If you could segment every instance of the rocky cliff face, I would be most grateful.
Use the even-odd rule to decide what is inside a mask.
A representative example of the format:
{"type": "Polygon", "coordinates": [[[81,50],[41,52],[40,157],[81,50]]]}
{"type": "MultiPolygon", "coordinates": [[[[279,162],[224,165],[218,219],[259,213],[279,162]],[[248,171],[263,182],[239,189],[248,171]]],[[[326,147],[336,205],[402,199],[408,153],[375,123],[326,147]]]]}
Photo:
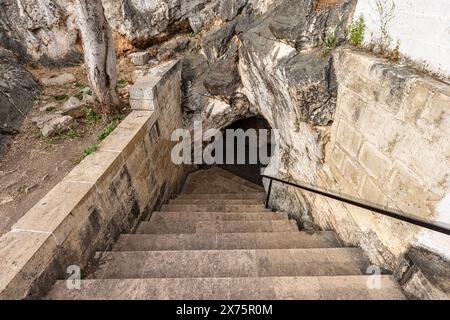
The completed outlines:
{"type": "MultiPolygon", "coordinates": [[[[61,66],[79,62],[81,58],[81,50],[74,11],[74,0],[5,0],[0,3],[0,46],[15,51],[23,61],[37,61],[47,66],[61,66]]],[[[143,48],[153,43],[162,41],[170,37],[177,32],[188,31],[198,32],[215,20],[232,21],[250,1],[246,0],[150,0],[143,1],[132,0],[103,0],[106,16],[114,31],[124,39],[134,45],[143,48]]]]}
{"type": "Polygon", "coordinates": [[[38,85],[34,78],[17,62],[15,57],[10,51],[0,48],[0,152],[7,137],[17,133],[26,115],[33,105],[33,98],[39,93],[38,85]]]}
{"type": "Polygon", "coordinates": [[[0,3],[0,46],[11,50],[17,54],[21,61],[37,61],[48,66],[60,66],[75,63],[79,63],[81,55],[77,45],[77,40],[78,36],[75,25],[75,20],[73,14],[73,5],[71,1],[59,0],[54,1],[50,0],[5,0],[0,3]]]}

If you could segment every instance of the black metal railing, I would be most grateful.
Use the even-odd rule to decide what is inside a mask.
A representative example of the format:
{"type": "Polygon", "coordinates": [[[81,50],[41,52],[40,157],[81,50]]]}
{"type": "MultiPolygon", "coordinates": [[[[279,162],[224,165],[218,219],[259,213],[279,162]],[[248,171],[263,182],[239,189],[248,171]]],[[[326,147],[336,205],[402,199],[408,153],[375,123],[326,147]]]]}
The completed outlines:
{"type": "Polygon", "coordinates": [[[450,224],[435,222],[415,216],[406,214],[381,206],[367,202],[365,202],[360,199],[345,196],[332,192],[323,190],[317,187],[305,184],[294,183],[277,178],[265,175],[262,175],[263,178],[270,180],[266,202],[266,208],[269,208],[269,204],[274,181],[297,188],[329,198],[364,209],[411,224],[431,230],[448,235],[450,235],[450,224]]]}

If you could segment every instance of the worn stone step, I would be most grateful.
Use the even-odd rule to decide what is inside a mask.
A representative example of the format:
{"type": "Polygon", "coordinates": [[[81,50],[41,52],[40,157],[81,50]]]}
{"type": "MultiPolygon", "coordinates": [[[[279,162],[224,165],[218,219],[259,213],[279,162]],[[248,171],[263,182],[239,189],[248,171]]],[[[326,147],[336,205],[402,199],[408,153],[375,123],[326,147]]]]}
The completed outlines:
{"type": "Polygon", "coordinates": [[[252,221],[185,221],[181,222],[176,220],[165,220],[158,222],[142,222],[136,233],[139,234],[177,234],[200,233],[250,233],[273,232],[286,232],[299,231],[296,221],[288,220],[252,221]]]}
{"type": "Polygon", "coordinates": [[[255,199],[181,199],[177,198],[177,199],[170,200],[169,204],[174,205],[264,205],[264,201],[255,199]]]}
{"type": "Polygon", "coordinates": [[[361,249],[339,248],[328,248],[326,249],[290,249],[224,250],[170,251],[160,251],[106,252],[97,254],[96,259],[100,263],[90,278],[107,279],[161,278],[208,277],[260,277],[283,276],[336,276],[364,274],[370,264],[363,254],[361,249]]]}
{"type": "Polygon", "coordinates": [[[215,174],[208,170],[209,171],[199,171],[188,177],[187,181],[184,187],[182,192],[190,194],[201,193],[209,193],[213,194],[222,193],[235,193],[256,192],[260,192],[264,189],[256,189],[245,184],[243,184],[238,181],[230,179],[220,175],[215,174]]]}
{"type": "Polygon", "coordinates": [[[264,192],[264,188],[263,187],[243,178],[236,175],[226,170],[216,167],[209,170],[212,172],[220,176],[230,180],[241,184],[260,192],[264,192]]]}
{"type": "Polygon", "coordinates": [[[253,221],[276,220],[289,220],[288,215],[284,213],[262,212],[246,212],[242,213],[232,212],[154,212],[149,222],[158,223],[164,223],[167,221],[172,220],[176,223],[187,221],[191,222],[198,221],[196,222],[205,221],[253,221]]]}
{"type": "Polygon", "coordinates": [[[172,204],[168,205],[163,205],[161,211],[176,212],[259,212],[270,211],[265,208],[263,204],[251,205],[228,205],[230,204],[222,205],[200,205],[196,204],[192,205],[176,204],[172,204]]]}
{"type": "Polygon", "coordinates": [[[58,281],[48,295],[46,299],[59,300],[404,300],[405,297],[400,287],[392,276],[381,276],[379,282],[380,288],[372,289],[367,285],[371,279],[369,276],[337,276],[335,277],[276,277],[254,278],[211,278],[141,279],[85,280],[81,281],[81,290],[68,290],[65,281],[58,281]]]}
{"type": "Polygon", "coordinates": [[[341,244],[334,232],[320,232],[311,234],[304,232],[281,232],[279,233],[239,233],[217,234],[194,234],[164,235],[121,235],[113,248],[113,251],[159,251],[182,250],[227,250],[250,249],[285,249],[308,248],[328,248],[341,247],[341,244]]]}
{"type": "Polygon", "coordinates": [[[231,193],[213,194],[205,192],[207,193],[187,194],[183,193],[178,196],[177,199],[184,199],[182,200],[188,199],[203,200],[207,199],[226,200],[242,200],[255,199],[259,200],[264,201],[266,197],[265,193],[256,192],[244,193],[231,193]]]}

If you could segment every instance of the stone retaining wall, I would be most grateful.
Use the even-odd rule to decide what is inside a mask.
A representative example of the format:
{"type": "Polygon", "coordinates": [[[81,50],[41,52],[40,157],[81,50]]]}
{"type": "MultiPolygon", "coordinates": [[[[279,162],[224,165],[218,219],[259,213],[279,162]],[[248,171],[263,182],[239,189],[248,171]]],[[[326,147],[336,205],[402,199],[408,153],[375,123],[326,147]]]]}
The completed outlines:
{"type": "MultiPolygon", "coordinates": [[[[450,224],[450,85],[417,73],[410,69],[389,63],[372,55],[341,48],[334,56],[339,88],[337,109],[329,140],[325,147],[324,164],[318,174],[317,182],[326,188],[423,218],[450,224]]],[[[361,246],[375,264],[394,271],[402,256],[412,250],[424,249],[440,259],[450,261],[450,237],[429,231],[357,208],[326,200],[321,197],[307,195],[315,223],[326,229],[336,230],[342,239],[349,244],[361,246]]],[[[409,294],[424,297],[422,293],[418,293],[425,282],[419,281],[409,294]]]]}
{"type": "Polygon", "coordinates": [[[181,92],[181,62],[171,61],[153,70],[146,75],[147,90],[153,93],[153,100],[149,101],[143,109],[136,108],[118,127],[111,135],[100,144],[98,150],[84,160],[77,166],[14,226],[11,231],[0,238],[0,299],[23,299],[29,297],[38,297],[44,293],[57,278],[67,277],[66,271],[69,266],[74,265],[84,268],[89,260],[96,251],[107,249],[115,240],[119,234],[133,231],[140,220],[147,217],[181,188],[185,179],[185,171],[183,167],[174,165],[170,158],[171,150],[174,144],[171,140],[172,131],[182,127],[181,92]]]}

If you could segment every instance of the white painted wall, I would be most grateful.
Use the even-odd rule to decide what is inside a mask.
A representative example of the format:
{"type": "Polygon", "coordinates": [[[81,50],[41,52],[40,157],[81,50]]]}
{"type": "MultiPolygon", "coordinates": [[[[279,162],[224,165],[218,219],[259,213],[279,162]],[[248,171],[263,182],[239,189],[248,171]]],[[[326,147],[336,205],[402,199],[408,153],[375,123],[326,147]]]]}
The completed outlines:
{"type": "MultiPolygon", "coordinates": [[[[419,236],[416,242],[416,245],[423,247],[436,253],[449,260],[450,262],[450,237],[442,234],[438,233],[432,231],[424,230],[419,236]]],[[[444,198],[439,204],[436,208],[437,216],[436,221],[449,225],[450,225],[450,194],[447,194],[444,198]]]]}
{"type": "MultiPolygon", "coordinates": [[[[428,69],[446,76],[450,76],[450,0],[395,0],[395,16],[388,26],[388,30],[392,40],[392,44],[395,48],[396,40],[400,41],[400,52],[418,62],[426,64],[428,69]]],[[[366,44],[377,40],[379,36],[380,24],[380,16],[376,8],[376,0],[358,0],[355,16],[355,20],[362,14],[364,17],[367,25],[365,37],[366,44]]],[[[389,7],[393,0],[381,0],[386,4],[385,7],[389,7]]]]}

